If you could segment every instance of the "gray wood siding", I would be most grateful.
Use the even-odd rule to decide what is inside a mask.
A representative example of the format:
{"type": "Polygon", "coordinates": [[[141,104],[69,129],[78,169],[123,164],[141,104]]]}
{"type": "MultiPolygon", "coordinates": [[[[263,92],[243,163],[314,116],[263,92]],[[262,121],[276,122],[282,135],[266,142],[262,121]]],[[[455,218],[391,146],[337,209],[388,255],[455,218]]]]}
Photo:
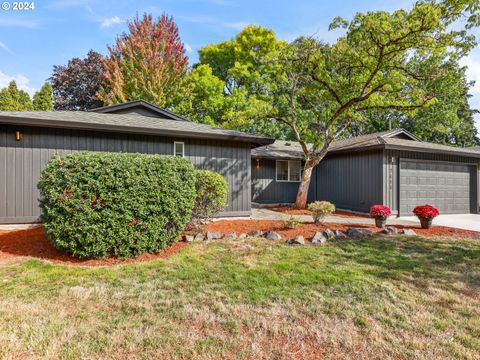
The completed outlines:
{"type": "MultiPolygon", "coordinates": [[[[399,167],[400,159],[411,159],[446,162],[472,164],[471,187],[471,212],[478,212],[480,205],[480,201],[478,189],[480,185],[479,181],[480,171],[480,161],[477,159],[459,156],[458,155],[438,154],[393,150],[385,150],[383,162],[385,180],[384,194],[385,204],[391,208],[393,214],[398,214],[399,206],[399,167]]],[[[399,214],[402,215],[412,215],[410,214],[399,214]]]]}
{"type": "Polygon", "coordinates": [[[337,208],[361,212],[368,212],[373,204],[381,204],[383,197],[383,178],[382,169],[383,155],[381,151],[374,152],[354,153],[330,156],[323,160],[317,168],[314,184],[315,188],[314,193],[315,200],[326,200],[335,204],[337,208]]]}
{"type": "Polygon", "coordinates": [[[276,182],[276,160],[268,159],[259,159],[258,164],[256,159],[252,159],[251,165],[252,171],[252,201],[257,203],[266,204],[275,204],[282,203],[289,204],[295,202],[296,196],[298,190],[299,182],[276,182]]]}
{"type": "Polygon", "coordinates": [[[40,214],[38,203],[39,194],[37,184],[42,169],[54,154],[65,154],[84,150],[173,155],[173,141],[181,141],[185,143],[185,157],[192,161],[198,168],[216,171],[225,177],[229,185],[228,205],[223,215],[245,215],[251,212],[251,195],[250,182],[251,168],[250,145],[246,143],[179,138],[168,138],[144,135],[116,134],[98,132],[62,129],[29,127],[18,127],[7,125],[0,125],[0,223],[36,222],[40,214]],[[15,141],[15,130],[23,131],[23,140],[15,141]]]}
{"type": "MultiPolygon", "coordinates": [[[[312,180],[309,191],[308,201],[323,200],[332,201],[338,208],[364,212],[368,212],[372,204],[382,203],[383,187],[382,163],[383,159],[382,151],[365,153],[354,153],[346,155],[326,157],[312,173],[312,180]]],[[[253,201],[260,203],[294,203],[297,194],[299,183],[277,182],[275,176],[276,165],[275,160],[261,159],[258,168],[256,159],[252,159],[252,187],[253,201]]]]}

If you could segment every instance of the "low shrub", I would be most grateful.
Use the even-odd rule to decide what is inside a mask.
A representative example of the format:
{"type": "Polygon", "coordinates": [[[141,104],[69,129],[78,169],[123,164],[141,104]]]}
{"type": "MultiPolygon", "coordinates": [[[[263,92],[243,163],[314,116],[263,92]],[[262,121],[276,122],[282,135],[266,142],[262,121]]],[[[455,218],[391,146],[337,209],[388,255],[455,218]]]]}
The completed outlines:
{"type": "Polygon", "coordinates": [[[80,152],[64,156],[56,156],[47,165],[43,172],[38,186],[41,193],[42,218],[47,236],[51,239],[55,247],[80,258],[98,258],[112,256],[125,258],[148,252],[156,252],[165,248],[174,242],[190,219],[195,197],[195,170],[191,162],[183,158],[154,155],[89,152],[80,152]]]}
{"type": "Polygon", "coordinates": [[[421,205],[414,208],[413,213],[420,219],[425,219],[429,220],[434,218],[438,216],[439,214],[439,210],[434,207],[430,205],[421,205]]]}
{"type": "Polygon", "coordinates": [[[391,215],[391,211],[389,207],[388,206],[380,205],[373,205],[370,209],[370,216],[374,218],[382,219],[386,219],[387,218],[391,215]]]}
{"type": "Polygon", "coordinates": [[[228,191],[228,184],[224,177],[217,173],[207,170],[195,170],[196,184],[196,194],[195,203],[192,214],[192,221],[195,222],[209,218],[216,213],[224,209],[227,203],[228,191]]]}
{"type": "Polygon", "coordinates": [[[331,203],[327,201],[316,201],[314,202],[309,204],[307,208],[308,208],[308,210],[312,212],[312,215],[316,224],[318,224],[322,223],[325,217],[335,212],[336,209],[334,204],[331,203]]]}
{"type": "Polygon", "coordinates": [[[293,229],[297,227],[301,224],[301,220],[298,218],[293,216],[289,216],[291,217],[287,220],[283,221],[283,228],[286,229],[293,229]]]}

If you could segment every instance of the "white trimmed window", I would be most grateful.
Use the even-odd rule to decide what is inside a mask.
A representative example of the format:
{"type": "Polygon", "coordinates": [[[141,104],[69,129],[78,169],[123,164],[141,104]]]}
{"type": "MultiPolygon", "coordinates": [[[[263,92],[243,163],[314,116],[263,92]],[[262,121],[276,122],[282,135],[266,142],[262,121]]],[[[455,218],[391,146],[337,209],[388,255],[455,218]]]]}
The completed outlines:
{"type": "Polygon", "coordinates": [[[184,157],[184,142],[174,142],[174,156],[184,157]]]}
{"type": "Polygon", "coordinates": [[[276,180],[279,182],[301,182],[301,161],[293,160],[276,160],[276,180]]]}

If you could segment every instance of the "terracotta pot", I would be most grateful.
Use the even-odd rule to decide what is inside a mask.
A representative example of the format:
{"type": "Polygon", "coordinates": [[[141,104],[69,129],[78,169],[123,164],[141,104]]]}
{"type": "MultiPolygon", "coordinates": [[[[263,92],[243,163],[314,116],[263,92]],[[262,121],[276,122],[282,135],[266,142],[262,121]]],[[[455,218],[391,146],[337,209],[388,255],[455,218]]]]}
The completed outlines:
{"type": "Polygon", "coordinates": [[[387,219],[385,218],[375,218],[375,223],[376,227],[380,228],[384,228],[386,225],[386,223],[387,219]]]}
{"type": "Polygon", "coordinates": [[[424,229],[430,229],[432,225],[432,220],[434,219],[431,219],[419,218],[421,224],[421,228],[424,229]]]}

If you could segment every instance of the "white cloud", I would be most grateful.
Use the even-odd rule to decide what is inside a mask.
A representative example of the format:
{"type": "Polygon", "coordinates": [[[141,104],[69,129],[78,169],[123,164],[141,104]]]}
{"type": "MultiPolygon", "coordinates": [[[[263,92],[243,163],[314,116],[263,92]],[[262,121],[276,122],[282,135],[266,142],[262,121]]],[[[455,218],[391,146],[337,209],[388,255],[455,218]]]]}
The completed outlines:
{"type": "Polygon", "coordinates": [[[188,53],[192,53],[193,51],[192,47],[187,43],[185,41],[184,44],[183,43],[186,52],[188,53]]]}
{"type": "Polygon", "coordinates": [[[480,60],[477,60],[474,55],[470,55],[462,59],[461,63],[462,65],[467,67],[466,73],[467,75],[467,79],[470,80],[474,80],[475,84],[473,88],[469,91],[473,94],[474,93],[480,94],[480,60]]]}
{"type": "Polygon", "coordinates": [[[13,51],[6,45],[2,42],[0,40],[0,49],[2,49],[8,53],[11,54],[13,54],[13,51]]]}
{"type": "MultiPolygon", "coordinates": [[[[475,85],[469,90],[472,96],[469,100],[471,107],[476,109],[480,109],[480,51],[474,50],[470,55],[461,60],[461,64],[467,67],[466,73],[467,79],[475,81],[475,85]]],[[[480,133],[480,117],[478,113],[475,117],[477,128],[480,133]]]]}
{"type": "Polygon", "coordinates": [[[222,25],[225,27],[240,31],[244,29],[246,27],[251,24],[250,22],[240,21],[236,22],[224,22],[222,25]]]}
{"type": "Polygon", "coordinates": [[[9,75],[4,73],[0,70],[0,89],[3,88],[7,87],[9,83],[13,80],[15,81],[19,89],[26,91],[30,96],[33,96],[35,92],[35,88],[31,87],[29,83],[29,79],[25,76],[20,74],[13,75],[9,75]]]}
{"type": "Polygon", "coordinates": [[[115,25],[117,25],[121,23],[122,22],[120,18],[118,16],[114,16],[112,17],[103,19],[103,20],[101,23],[101,28],[109,28],[115,25]]]}

